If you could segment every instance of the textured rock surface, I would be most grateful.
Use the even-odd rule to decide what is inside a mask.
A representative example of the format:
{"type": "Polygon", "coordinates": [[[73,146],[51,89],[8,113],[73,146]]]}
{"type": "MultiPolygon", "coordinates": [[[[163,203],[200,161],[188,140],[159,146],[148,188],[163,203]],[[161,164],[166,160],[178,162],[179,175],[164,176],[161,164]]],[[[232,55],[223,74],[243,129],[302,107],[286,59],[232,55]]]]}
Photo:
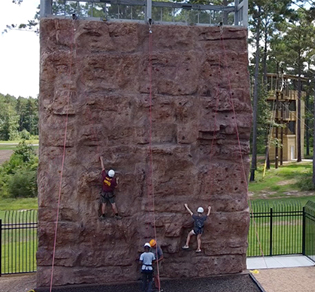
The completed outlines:
{"type": "MultiPolygon", "coordinates": [[[[53,281],[54,285],[81,283],[108,283],[132,281],[139,277],[138,257],[144,243],[156,234],[165,254],[162,276],[177,278],[184,277],[204,277],[215,274],[238,273],[246,268],[247,233],[249,222],[246,179],[248,171],[249,140],[251,121],[251,112],[247,66],[247,30],[242,28],[195,27],[155,25],[150,39],[147,25],[142,24],[42,19],[41,25],[40,136],[40,163],[38,176],[39,194],[39,237],[37,286],[48,286],[50,282],[60,179],[62,173],[61,193],[53,281]],[[116,169],[121,182],[116,194],[116,201],[123,219],[117,222],[113,217],[99,222],[100,155],[103,155],[106,167],[116,169]],[[210,204],[213,208],[202,239],[203,254],[180,250],[192,225],[192,219],[184,208],[186,202],[194,211],[200,204],[205,208],[210,204]],[[64,137],[66,125],[65,159],[62,171],[64,137]],[[150,102],[150,72],[152,72],[152,102],[150,102]]],[[[196,248],[196,239],[192,238],[192,249],[196,248]]],[[[108,207],[107,215],[113,215],[108,207]]]]}

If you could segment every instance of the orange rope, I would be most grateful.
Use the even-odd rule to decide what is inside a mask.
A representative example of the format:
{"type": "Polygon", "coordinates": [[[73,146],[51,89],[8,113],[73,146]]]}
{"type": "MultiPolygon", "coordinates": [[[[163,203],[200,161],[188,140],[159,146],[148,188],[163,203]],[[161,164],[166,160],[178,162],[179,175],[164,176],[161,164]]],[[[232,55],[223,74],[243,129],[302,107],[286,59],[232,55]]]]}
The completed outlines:
{"type": "MultiPolygon", "coordinates": [[[[240,139],[239,134],[237,123],[237,120],[236,113],[233,101],[231,97],[232,86],[231,85],[231,75],[230,77],[231,72],[232,71],[228,70],[228,74],[229,92],[229,101],[233,111],[233,118],[235,125],[236,133],[238,141],[240,159],[241,159],[244,181],[246,185],[246,192],[248,189],[248,177],[247,179],[244,163],[241,147],[240,139]]],[[[262,255],[264,260],[264,254],[262,248],[262,247],[258,234],[257,229],[257,225],[253,215],[253,210],[251,207],[251,203],[249,197],[248,198],[248,204],[250,207],[252,214],[252,219],[254,223],[255,231],[255,232],[260,249],[262,255]]],[[[223,27],[221,27],[221,36],[220,38],[225,60],[225,64],[228,64],[226,55],[226,51],[223,38],[223,27]]]]}
{"type": "MultiPolygon", "coordinates": [[[[152,36],[153,34],[151,28],[151,24],[149,24],[149,122],[150,126],[149,135],[149,175],[148,182],[149,180],[148,193],[148,198],[151,194],[152,198],[153,224],[154,236],[156,243],[156,261],[158,261],[158,256],[157,252],[158,248],[156,227],[155,208],[155,198],[154,194],[153,175],[153,165],[152,142],[152,49],[152,42],[153,44],[152,36]]],[[[159,270],[159,266],[157,262],[157,276],[159,280],[160,278],[159,270]]],[[[160,292],[160,285],[159,286],[158,288],[160,292]]]]}
{"type": "MultiPolygon", "coordinates": [[[[52,263],[51,277],[50,284],[50,292],[52,291],[53,279],[54,269],[55,259],[56,245],[58,226],[59,214],[61,198],[62,180],[65,161],[66,151],[67,132],[68,126],[68,112],[70,100],[71,93],[70,89],[70,85],[69,84],[66,109],[66,113],[65,126],[64,135],[63,148],[62,161],[60,174],[59,187],[58,195],[57,210],[55,226],[55,231],[53,248],[52,263]]],[[[72,66],[73,58],[73,54],[74,32],[75,31],[74,24],[74,20],[73,22],[73,31],[72,40],[70,48],[70,52],[71,56],[70,60],[69,73],[68,71],[69,80],[71,77],[72,66]]]]}

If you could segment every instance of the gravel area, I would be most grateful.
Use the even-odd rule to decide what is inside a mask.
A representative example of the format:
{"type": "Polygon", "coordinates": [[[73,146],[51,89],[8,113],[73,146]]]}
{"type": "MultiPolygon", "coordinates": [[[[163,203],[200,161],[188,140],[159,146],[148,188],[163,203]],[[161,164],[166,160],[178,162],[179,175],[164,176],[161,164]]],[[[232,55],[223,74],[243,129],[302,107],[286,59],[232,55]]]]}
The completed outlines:
{"type": "MultiPolygon", "coordinates": [[[[300,267],[298,268],[268,269],[263,269],[258,271],[259,273],[253,275],[266,292],[315,292],[315,267],[300,267]]],[[[260,292],[258,288],[250,278],[247,273],[239,275],[213,277],[205,279],[187,279],[168,281],[162,281],[162,287],[165,292],[222,292],[260,292]]],[[[25,274],[27,275],[4,276],[0,277],[0,292],[27,292],[33,289],[37,292],[48,292],[50,289],[35,289],[36,285],[36,274],[25,274]]],[[[91,285],[54,288],[52,292],[135,292],[140,291],[140,282],[126,285],[108,286],[99,286],[91,285]]]]}
{"type": "MultiPolygon", "coordinates": [[[[252,274],[263,289],[267,292],[315,292],[315,266],[310,267],[287,268],[275,269],[264,269],[258,270],[258,273],[252,274]]],[[[248,274],[246,274],[206,278],[208,279],[185,279],[169,281],[162,281],[162,286],[165,292],[213,292],[260,292],[258,288],[250,278],[248,274]]],[[[0,277],[0,292],[27,292],[34,289],[37,292],[49,292],[49,289],[36,289],[36,273],[31,274],[4,276],[0,277]]],[[[92,285],[57,288],[52,289],[55,292],[131,292],[140,291],[140,282],[126,285],[108,286],[98,286],[92,285]]]]}
{"type": "Polygon", "coordinates": [[[36,275],[37,274],[34,273],[30,274],[19,275],[9,276],[1,276],[0,279],[0,291],[3,292],[27,292],[35,288],[36,286],[36,275]]]}
{"type": "MultiPolygon", "coordinates": [[[[161,282],[164,292],[233,292],[259,292],[260,290],[247,272],[242,274],[234,275],[217,276],[208,278],[194,279],[165,280],[161,282]]],[[[76,285],[54,288],[53,287],[53,292],[134,292],[141,291],[140,287],[141,283],[140,282],[121,285],[104,286],[98,285],[76,285]]],[[[0,278],[0,292],[28,292],[36,286],[36,279],[35,275],[25,275],[23,276],[4,276],[0,278]]],[[[41,288],[39,289],[35,289],[35,292],[49,292],[49,288],[41,288]]]]}
{"type": "Polygon", "coordinates": [[[311,267],[285,268],[281,269],[261,269],[258,274],[254,274],[254,276],[264,289],[267,292],[315,292],[315,267],[313,266],[311,267]]]}

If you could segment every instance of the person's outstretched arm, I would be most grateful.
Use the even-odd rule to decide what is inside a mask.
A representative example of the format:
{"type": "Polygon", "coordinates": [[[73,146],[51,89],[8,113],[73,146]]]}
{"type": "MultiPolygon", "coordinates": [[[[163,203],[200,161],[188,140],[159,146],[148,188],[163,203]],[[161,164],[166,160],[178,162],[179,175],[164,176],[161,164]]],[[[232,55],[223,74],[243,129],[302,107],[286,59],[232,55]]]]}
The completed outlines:
{"type": "Polygon", "coordinates": [[[207,216],[209,216],[211,211],[211,206],[208,206],[208,211],[207,216]]]}
{"type": "Polygon", "coordinates": [[[101,167],[103,172],[105,170],[103,161],[103,157],[101,156],[100,155],[101,167]]]}
{"type": "Polygon", "coordinates": [[[193,215],[193,213],[189,208],[187,204],[184,204],[185,207],[190,214],[191,215],[193,215]]]}

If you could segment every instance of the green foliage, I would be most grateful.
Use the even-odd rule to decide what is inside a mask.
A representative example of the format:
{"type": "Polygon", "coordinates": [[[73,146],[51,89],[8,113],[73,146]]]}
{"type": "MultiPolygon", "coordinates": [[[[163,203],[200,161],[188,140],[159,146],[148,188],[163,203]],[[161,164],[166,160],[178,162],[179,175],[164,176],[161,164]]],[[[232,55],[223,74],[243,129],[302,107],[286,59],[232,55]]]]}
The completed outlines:
{"type": "Polygon", "coordinates": [[[0,196],[5,197],[11,197],[15,198],[20,197],[33,197],[37,196],[37,174],[38,158],[35,151],[31,145],[27,144],[24,141],[19,143],[14,152],[11,156],[9,161],[0,166],[0,196]]]}
{"type": "Polygon", "coordinates": [[[30,144],[26,144],[26,143],[23,139],[23,141],[19,143],[19,144],[16,148],[13,156],[19,157],[21,158],[23,162],[30,162],[36,155],[36,153],[34,149],[30,144]]]}
{"type": "Polygon", "coordinates": [[[33,135],[38,135],[38,100],[33,98],[28,98],[18,97],[17,99],[13,96],[0,94],[0,140],[9,141],[24,139],[29,139],[33,135]]]}
{"type": "Polygon", "coordinates": [[[298,188],[302,191],[311,191],[315,190],[315,185],[314,187],[312,176],[312,172],[310,171],[302,175],[300,175],[300,178],[298,182],[297,183],[298,188]]]}
{"type": "Polygon", "coordinates": [[[19,197],[32,197],[37,196],[37,185],[36,181],[37,177],[37,172],[33,170],[25,169],[21,168],[23,169],[19,169],[11,176],[10,177],[8,183],[8,190],[11,195],[12,196],[16,198],[19,197]]]}
{"type": "MultiPolygon", "coordinates": [[[[255,113],[258,118],[257,125],[253,123],[253,131],[257,132],[257,138],[255,141],[257,145],[257,151],[262,154],[266,143],[269,125],[273,122],[262,117],[268,117],[266,110],[266,105],[260,102],[265,96],[262,89],[267,80],[266,73],[281,73],[307,77],[313,81],[313,73],[310,69],[314,64],[314,52],[315,54],[314,37],[315,33],[313,24],[310,18],[309,8],[305,1],[300,1],[299,5],[300,9],[295,8],[291,0],[278,1],[264,0],[262,1],[249,1],[249,28],[252,33],[250,36],[249,43],[254,45],[255,52],[250,63],[250,73],[253,77],[253,83],[258,84],[258,94],[253,90],[254,96],[258,96],[258,108],[254,108],[255,113]]],[[[313,106],[312,102],[313,98],[306,98],[306,127],[305,134],[307,138],[305,144],[311,145],[313,138],[313,106]]],[[[314,84],[305,82],[303,89],[309,96],[313,95],[314,84]]],[[[298,82],[291,80],[286,86],[290,89],[294,90],[298,90],[298,82]]],[[[254,142],[251,143],[255,146],[254,142]]]]}
{"type": "Polygon", "coordinates": [[[272,55],[273,55],[277,62],[282,64],[282,66],[287,73],[296,74],[303,74],[305,67],[309,60],[314,54],[315,45],[314,44],[314,37],[315,29],[312,23],[307,20],[306,14],[304,9],[298,9],[293,15],[290,22],[284,22],[280,28],[279,26],[279,34],[276,34],[271,42],[272,55]],[[292,68],[289,70],[286,68],[292,68]]]}
{"type": "Polygon", "coordinates": [[[258,198],[262,195],[269,198],[275,197],[280,198],[293,197],[287,194],[292,191],[298,194],[299,191],[306,191],[313,190],[312,179],[312,162],[306,162],[304,163],[292,163],[284,165],[278,168],[279,169],[272,168],[266,172],[266,176],[263,178],[263,166],[258,167],[256,177],[257,177],[255,182],[250,182],[248,186],[249,192],[253,194],[252,199],[258,198]]]}
{"type": "Polygon", "coordinates": [[[31,136],[29,132],[25,129],[23,129],[20,134],[21,138],[24,140],[29,140],[31,136]]]}

